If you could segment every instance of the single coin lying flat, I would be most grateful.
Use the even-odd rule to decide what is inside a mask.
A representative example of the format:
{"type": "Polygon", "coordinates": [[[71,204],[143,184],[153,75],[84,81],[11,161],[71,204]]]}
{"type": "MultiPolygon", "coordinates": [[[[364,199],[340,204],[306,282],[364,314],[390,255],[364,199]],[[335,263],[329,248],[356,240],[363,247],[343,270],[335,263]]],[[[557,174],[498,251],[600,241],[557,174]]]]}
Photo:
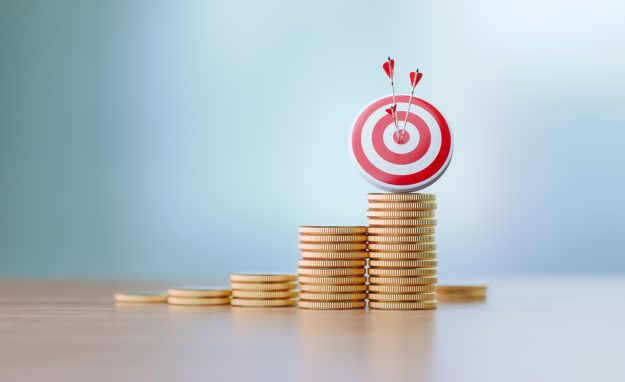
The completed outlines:
{"type": "Polygon", "coordinates": [[[167,302],[167,294],[163,292],[148,292],[134,291],[132,292],[121,292],[115,293],[114,298],[115,302],[141,303],[163,303],[167,302]]]}

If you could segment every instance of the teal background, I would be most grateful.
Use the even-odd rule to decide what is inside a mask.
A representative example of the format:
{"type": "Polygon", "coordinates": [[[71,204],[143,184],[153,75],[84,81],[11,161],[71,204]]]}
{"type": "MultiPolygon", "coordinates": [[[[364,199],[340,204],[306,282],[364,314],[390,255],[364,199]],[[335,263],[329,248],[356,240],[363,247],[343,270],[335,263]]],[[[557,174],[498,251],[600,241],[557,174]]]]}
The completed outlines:
{"type": "Polygon", "coordinates": [[[624,5],[616,1],[400,1],[396,2],[364,1],[0,1],[0,10],[0,275],[14,277],[93,278],[224,278],[232,271],[294,271],[298,257],[297,226],[308,224],[328,225],[365,224],[366,193],[376,191],[359,176],[348,155],[347,138],[353,118],[367,103],[390,92],[380,65],[389,53],[396,59],[399,90],[408,91],[407,73],[418,66],[426,74],[416,93],[442,110],[455,132],[455,156],[446,174],[429,190],[439,198],[439,274],[445,278],[516,272],[621,272],[625,270],[623,230],[625,183],[625,94],[624,5]]]}

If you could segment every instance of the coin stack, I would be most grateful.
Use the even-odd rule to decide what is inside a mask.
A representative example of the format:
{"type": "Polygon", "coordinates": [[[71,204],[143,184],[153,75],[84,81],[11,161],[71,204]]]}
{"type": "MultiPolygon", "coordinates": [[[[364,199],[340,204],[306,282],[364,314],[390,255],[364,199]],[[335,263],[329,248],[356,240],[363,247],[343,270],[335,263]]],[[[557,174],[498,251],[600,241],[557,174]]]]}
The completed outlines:
{"type": "Polygon", "coordinates": [[[369,307],[375,309],[402,310],[435,309],[437,305],[436,296],[437,269],[435,235],[435,218],[436,200],[434,194],[410,193],[373,193],[368,196],[368,215],[369,282],[368,291],[369,307]]]}
{"type": "Polygon", "coordinates": [[[308,309],[356,309],[365,307],[366,291],[365,267],[367,258],[366,245],[366,226],[301,226],[300,231],[300,242],[301,258],[298,264],[298,272],[301,292],[298,307],[308,309]]]}
{"type": "Polygon", "coordinates": [[[284,274],[231,274],[231,284],[232,294],[231,305],[242,307],[283,307],[296,305],[298,293],[297,290],[297,276],[284,274]]]}
{"type": "Polygon", "coordinates": [[[177,287],[168,289],[167,302],[171,305],[203,306],[230,305],[230,299],[231,291],[226,288],[200,287],[177,287]]]}

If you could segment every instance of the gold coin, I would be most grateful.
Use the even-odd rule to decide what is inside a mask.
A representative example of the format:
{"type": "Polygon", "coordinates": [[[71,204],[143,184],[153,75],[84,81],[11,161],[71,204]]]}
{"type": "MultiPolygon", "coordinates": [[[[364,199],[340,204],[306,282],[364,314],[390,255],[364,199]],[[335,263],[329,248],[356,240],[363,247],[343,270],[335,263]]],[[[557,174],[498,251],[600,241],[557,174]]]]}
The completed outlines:
{"type": "Polygon", "coordinates": [[[431,293],[436,292],[436,285],[372,285],[374,284],[368,286],[368,290],[371,292],[390,293],[431,293]]]}
{"type": "Polygon", "coordinates": [[[261,291],[239,290],[234,290],[232,294],[233,298],[254,299],[284,299],[296,297],[300,294],[296,291],[261,291]]]}
{"type": "Polygon", "coordinates": [[[300,235],[300,242],[325,243],[353,243],[364,242],[368,239],[366,235],[300,235]]]}
{"type": "Polygon", "coordinates": [[[299,260],[298,263],[299,267],[312,268],[338,268],[336,267],[345,268],[363,268],[366,264],[366,260],[299,260]]]}
{"type": "Polygon", "coordinates": [[[300,287],[302,292],[323,293],[353,293],[364,292],[367,290],[367,286],[363,284],[357,285],[325,285],[305,284],[301,284],[300,287]]]}
{"type": "Polygon", "coordinates": [[[437,221],[433,218],[413,219],[383,219],[369,218],[369,226],[406,227],[432,227],[436,226],[437,221]]]}
{"type": "Polygon", "coordinates": [[[312,276],[300,276],[299,279],[301,284],[328,285],[357,285],[364,284],[366,280],[364,276],[352,276],[334,277],[312,276]]]}
{"type": "Polygon", "coordinates": [[[369,227],[368,229],[369,235],[392,236],[424,235],[433,235],[435,232],[435,227],[369,227]]]}
{"type": "Polygon", "coordinates": [[[370,267],[391,268],[429,268],[437,266],[437,260],[432,259],[420,260],[376,260],[370,260],[369,265],[370,267]]]}
{"type": "Polygon", "coordinates": [[[300,294],[300,300],[313,301],[358,301],[365,300],[368,294],[364,293],[308,293],[304,292],[300,294]]]}
{"type": "Polygon", "coordinates": [[[406,211],[400,210],[368,210],[366,215],[370,218],[385,219],[411,219],[432,217],[436,216],[434,210],[410,210],[406,211]]]}
{"type": "Polygon", "coordinates": [[[281,274],[232,274],[230,278],[231,282],[257,283],[285,282],[297,281],[297,275],[281,274]]]}
{"type": "Polygon", "coordinates": [[[470,285],[450,284],[442,284],[437,286],[438,291],[443,292],[463,292],[479,290],[485,290],[487,289],[487,285],[470,285]]]}
{"type": "Polygon", "coordinates": [[[437,204],[434,202],[374,202],[372,201],[368,203],[369,209],[376,210],[432,210],[437,208],[437,204]]]}
{"type": "Polygon", "coordinates": [[[382,268],[369,268],[369,275],[374,276],[397,277],[427,276],[436,276],[437,270],[436,268],[404,268],[400,269],[382,268]]]}
{"type": "Polygon", "coordinates": [[[322,276],[326,277],[341,276],[357,276],[364,275],[365,271],[364,267],[362,268],[298,268],[298,274],[302,276],[322,276]]]}
{"type": "Polygon", "coordinates": [[[408,202],[431,201],[436,201],[436,194],[418,193],[368,193],[368,201],[379,202],[408,202]]]}
{"type": "Polygon", "coordinates": [[[366,243],[300,243],[299,246],[300,250],[307,251],[334,252],[332,251],[358,251],[366,249],[366,243]]]}
{"type": "Polygon", "coordinates": [[[368,241],[371,243],[412,243],[435,242],[435,235],[420,235],[398,236],[391,236],[373,235],[368,236],[368,241]]]}
{"type": "Polygon", "coordinates": [[[299,308],[307,309],[328,310],[354,309],[363,308],[365,307],[365,301],[330,301],[332,302],[324,301],[304,301],[300,300],[298,303],[299,308]]]}
{"type": "Polygon", "coordinates": [[[242,290],[265,291],[280,291],[293,290],[297,288],[297,283],[245,283],[231,282],[231,290],[242,290]]]}
{"type": "Polygon", "coordinates": [[[421,310],[436,309],[438,303],[434,300],[434,301],[405,302],[392,302],[370,301],[368,306],[373,309],[394,310],[421,310]]]}
{"type": "Polygon", "coordinates": [[[436,251],[428,251],[406,252],[377,252],[369,252],[370,259],[375,259],[392,260],[390,259],[399,260],[408,260],[431,259],[436,259],[436,251]]]}
{"type": "Polygon", "coordinates": [[[174,288],[170,288],[168,291],[168,296],[180,297],[197,298],[220,297],[227,297],[231,295],[230,289],[223,288],[201,287],[178,287],[174,288]]]}
{"type": "Polygon", "coordinates": [[[297,300],[293,299],[247,299],[233,298],[231,301],[231,305],[239,307],[279,307],[294,306],[297,304],[297,300]]]}
{"type": "Polygon", "coordinates": [[[370,251],[397,252],[405,252],[428,251],[433,251],[437,248],[435,243],[369,243],[368,247],[370,251]]]}
{"type": "Polygon", "coordinates": [[[163,303],[167,301],[167,294],[160,292],[119,292],[114,294],[114,299],[116,302],[131,303],[163,303]]]}
{"type": "Polygon", "coordinates": [[[381,285],[432,285],[437,283],[437,277],[433,276],[411,277],[394,277],[374,276],[370,276],[369,279],[370,284],[381,285]]]}
{"type": "Polygon", "coordinates": [[[313,259],[336,260],[363,260],[367,258],[369,254],[365,251],[351,252],[312,252],[302,251],[301,255],[303,259],[313,259]]]}
{"type": "Polygon", "coordinates": [[[299,231],[300,234],[313,235],[359,235],[366,234],[367,227],[361,226],[300,226],[299,231]]]}
{"type": "Polygon", "coordinates": [[[369,293],[368,296],[369,300],[378,301],[430,301],[436,299],[436,293],[404,293],[400,294],[396,293],[369,293]]]}
{"type": "Polygon", "coordinates": [[[482,297],[486,296],[487,286],[485,285],[437,285],[437,292],[442,296],[472,297],[482,297]]]}
{"type": "Polygon", "coordinates": [[[175,305],[198,306],[224,305],[228,305],[230,302],[230,298],[227,297],[223,298],[198,298],[176,297],[171,296],[167,298],[168,304],[175,305]]]}
{"type": "Polygon", "coordinates": [[[409,252],[428,251],[432,251],[436,250],[436,243],[369,243],[367,248],[371,251],[394,252],[409,252]]]}

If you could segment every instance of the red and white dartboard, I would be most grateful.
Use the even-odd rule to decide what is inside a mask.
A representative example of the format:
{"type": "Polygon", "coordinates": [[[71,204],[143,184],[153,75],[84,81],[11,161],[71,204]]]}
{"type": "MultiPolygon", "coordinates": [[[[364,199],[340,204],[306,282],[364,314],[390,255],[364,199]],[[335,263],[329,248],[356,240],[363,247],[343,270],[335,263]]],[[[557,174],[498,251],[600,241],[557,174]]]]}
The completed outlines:
{"type": "MultiPolygon", "coordinates": [[[[375,186],[383,190],[393,192],[410,192],[420,190],[434,183],[446,170],[451,160],[453,148],[453,138],[451,130],[443,116],[434,106],[419,98],[413,98],[404,134],[402,140],[398,135],[391,115],[385,111],[393,105],[392,95],[378,99],[367,106],[358,114],[353,124],[349,144],[353,159],[366,179],[375,186]]],[[[410,97],[406,95],[396,95],[397,117],[400,130],[403,126],[410,97]]]]}

